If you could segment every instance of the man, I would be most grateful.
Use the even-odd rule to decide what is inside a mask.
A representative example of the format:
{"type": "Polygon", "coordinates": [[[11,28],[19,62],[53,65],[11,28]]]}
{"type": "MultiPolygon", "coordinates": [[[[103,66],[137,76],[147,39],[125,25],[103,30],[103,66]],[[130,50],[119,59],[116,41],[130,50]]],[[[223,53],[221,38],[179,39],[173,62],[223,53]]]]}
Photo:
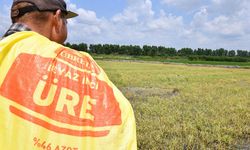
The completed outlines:
{"type": "Polygon", "coordinates": [[[102,149],[113,150],[122,149],[136,149],[136,135],[134,114],[130,104],[117,88],[113,85],[104,72],[87,53],[80,53],[71,49],[61,45],[67,37],[67,19],[78,15],[66,9],[66,3],[62,0],[14,0],[11,10],[11,17],[13,24],[5,34],[0,42],[0,140],[0,149],[13,150],[27,150],[31,149],[48,150],[69,150],[102,149]]]}

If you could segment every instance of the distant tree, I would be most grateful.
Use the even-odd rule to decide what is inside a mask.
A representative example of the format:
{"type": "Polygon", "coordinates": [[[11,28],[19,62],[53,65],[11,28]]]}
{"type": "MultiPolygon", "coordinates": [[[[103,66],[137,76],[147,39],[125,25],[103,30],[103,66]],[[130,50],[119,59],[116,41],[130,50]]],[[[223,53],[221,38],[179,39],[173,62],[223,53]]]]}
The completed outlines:
{"type": "Polygon", "coordinates": [[[71,47],[71,44],[68,42],[64,44],[66,47],[71,47]]]}
{"type": "Polygon", "coordinates": [[[131,54],[138,56],[142,54],[142,50],[140,46],[136,45],[134,46],[133,47],[133,53],[131,54]]]}
{"type": "Polygon", "coordinates": [[[133,46],[131,45],[127,46],[125,47],[127,47],[127,51],[128,53],[126,54],[131,55],[133,55],[133,46]]]}
{"type": "Polygon", "coordinates": [[[96,51],[93,44],[91,44],[90,43],[89,48],[90,53],[96,53],[96,51]]]}
{"type": "Polygon", "coordinates": [[[90,52],[93,53],[100,54],[104,54],[103,48],[101,44],[90,44],[89,49],[90,52]]]}
{"type": "Polygon", "coordinates": [[[77,44],[73,44],[72,43],[71,48],[75,50],[79,50],[79,48],[77,44]]]}
{"type": "Polygon", "coordinates": [[[145,45],[143,47],[143,55],[146,56],[150,56],[151,54],[151,50],[152,50],[151,46],[145,45]]]}
{"type": "Polygon", "coordinates": [[[120,46],[118,45],[110,45],[110,48],[113,54],[118,54],[119,50],[120,50],[120,46]]]}
{"type": "Polygon", "coordinates": [[[102,54],[118,54],[127,55],[142,56],[140,55],[149,56],[178,56],[176,55],[183,56],[187,56],[191,59],[193,60],[200,59],[200,60],[205,59],[203,60],[208,59],[212,60],[213,59],[218,60],[216,59],[228,61],[227,60],[227,59],[231,61],[231,60],[236,61],[242,61],[248,58],[242,58],[242,60],[237,60],[233,58],[226,58],[227,56],[232,57],[236,56],[243,57],[249,57],[250,55],[250,51],[244,50],[231,50],[229,51],[223,48],[217,49],[216,50],[199,48],[194,50],[190,48],[181,48],[178,52],[175,48],[171,48],[171,47],[167,48],[163,46],[152,46],[144,45],[143,45],[142,49],[140,46],[136,45],[121,45],[121,46],[117,44],[90,44],[89,46],[85,43],[76,44],[72,44],[68,42],[67,42],[63,45],[79,51],[86,51],[91,53],[102,54]],[[206,56],[218,56],[222,58],[212,57],[204,57],[206,56]]]}
{"type": "Polygon", "coordinates": [[[176,56],[177,54],[177,50],[174,48],[166,48],[167,54],[166,52],[167,56],[176,56]]]}
{"type": "Polygon", "coordinates": [[[98,44],[96,45],[97,53],[98,54],[104,54],[103,44],[102,46],[102,44],[98,44]]]}
{"type": "Polygon", "coordinates": [[[205,49],[204,54],[206,56],[212,56],[212,52],[214,52],[210,49],[205,49]]]}
{"type": "Polygon", "coordinates": [[[230,57],[234,57],[236,54],[236,52],[234,50],[230,50],[228,53],[229,58],[230,57]]]}
{"type": "Polygon", "coordinates": [[[188,56],[193,55],[193,50],[190,48],[183,48],[179,50],[178,53],[180,56],[188,56]]]}
{"type": "Polygon", "coordinates": [[[121,45],[118,53],[121,54],[128,54],[128,51],[127,46],[123,45],[122,46],[121,45]]]}
{"type": "Polygon", "coordinates": [[[216,55],[214,56],[227,56],[228,51],[223,48],[219,48],[221,49],[216,49],[215,52],[216,55]]]}
{"type": "Polygon", "coordinates": [[[150,56],[156,56],[158,51],[158,47],[156,46],[151,46],[151,51],[150,56]]]}
{"type": "Polygon", "coordinates": [[[165,47],[161,46],[159,46],[158,49],[157,55],[160,56],[166,56],[167,54],[167,49],[165,47]]]}
{"type": "Polygon", "coordinates": [[[86,52],[88,48],[88,45],[84,43],[80,43],[78,46],[78,50],[81,51],[85,51],[86,52]]]}
{"type": "Polygon", "coordinates": [[[102,44],[102,50],[104,54],[108,54],[108,55],[112,53],[111,48],[112,47],[108,44],[104,44],[103,46],[102,44]]]}
{"type": "Polygon", "coordinates": [[[196,49],[198,50],[194,50],[194,55],[205,55],[205,50],[201,48],[196,49]]]}
{"type": "Polygon", "coordinates": [[[243,57],[247,57],[248,55],[248,51],[244,50],[237,50],[237,56],[243,57]]]}

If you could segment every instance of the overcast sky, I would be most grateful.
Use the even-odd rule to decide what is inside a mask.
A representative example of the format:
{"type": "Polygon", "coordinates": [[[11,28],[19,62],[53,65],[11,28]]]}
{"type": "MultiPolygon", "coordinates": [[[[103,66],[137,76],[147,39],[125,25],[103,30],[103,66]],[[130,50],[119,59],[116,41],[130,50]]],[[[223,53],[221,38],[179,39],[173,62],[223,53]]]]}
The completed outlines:
{"type": "MultiPolygon", "coordinates": [[[[72,43],[77,43],[81,42],[91,44],[103,43],[114,44],[152,45],[179,48],[187,47],[194,48],[209,48],[214,49],[221,48],[238,50],[236,49],[250,50],[250,0],[66,0],[70,9],[79,13],[79,17],[69,20],[68,26],[69,34],[68,41],[72,43]]],[[[10,25],[9,12],[12,0],[0,0],[0,35],[2,35],[10,25]]]]}

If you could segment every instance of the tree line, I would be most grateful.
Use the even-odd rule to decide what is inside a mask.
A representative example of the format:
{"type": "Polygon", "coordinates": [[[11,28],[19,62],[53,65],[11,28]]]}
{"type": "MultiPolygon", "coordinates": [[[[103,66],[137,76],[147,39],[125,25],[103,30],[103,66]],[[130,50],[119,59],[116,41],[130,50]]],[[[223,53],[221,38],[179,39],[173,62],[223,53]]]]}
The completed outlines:
{"type": "Polygon", "coordinates": [[[145,45],[141,47],[137,45],[128,45],[106,44],[92,44],[88,45],[84,43],[76,44],[66,43],[65,46],[66,46],[79,51],[85,51],[89,53],[100,54],[108,54],[106,55],[113,54],[127,55],[138,56],[167,56],[165,57],[172,56],[182,56],[187,57],[191,60],[197,60],[226,61],[249,61],[248,57],[250,57],[250,52],[246,50],[227,50],[223,48],[213,50],[211,49],[206,49],[200,48],[196,49],[186,48],[182,48],[178,50],[174,48],[161,46],[153,46],[145,45]],[[233,57],[237,57],[238,58],[233,58],[233,57]]]}

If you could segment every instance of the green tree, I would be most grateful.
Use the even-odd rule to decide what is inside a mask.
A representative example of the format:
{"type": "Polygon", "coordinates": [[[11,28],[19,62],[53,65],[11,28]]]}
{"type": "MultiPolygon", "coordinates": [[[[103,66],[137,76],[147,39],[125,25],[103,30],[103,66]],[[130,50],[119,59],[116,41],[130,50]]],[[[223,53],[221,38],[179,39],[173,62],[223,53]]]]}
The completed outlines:
{"type": "Polygon", "coordinates": [[[248,51],[244,50],[237,50],[237,56],[243,57],[247,57],[248,55],[248,51]]]}
{"type": "Polygon", "coordinates": [[[166,51],[167,56],[176,56],[177,54],[177,50],[174,48],[166,48],[167,53],[166,51]]]}
{"type": "Polygon", "coordinates": [[[193,55],[193,50],[190,48],[183,48],[179,50],[178,53],[180,56],[188,56],[193,55]]]}
{"type": "Polygon", "coordinates": [[[128,51],[127,46],[123,45],[120,47],[120,48],[118,53],[121,54],[128,54],[128,51]]]}
{"type": "Polygon", "coordinates": [[[234,50],[230,50],[228,53],[228,56],[233,57],[237,54],[236,53],[234,50]]]}
{"type": "Polygon", "coordinates": [[[214,56],[227,56],[228,52],[228,51],[223,48],[219,48],[221,49],[216,49],[215,52],[216,55],[214,56]]]}
{"type": "Polygon", "coordinates": [[[64,44],[65,46],[71,48],[71,44],[68,42],[64,44]]]}
{"type": "Polygon", "coordinates": [[[151,50],[151,46],[145,45],[143,47],[143,55],[146,56],[150,56],[151,52],[152,48],[151,50]]]}
{"type": "Polygon", "coordinates": [[[210,49],[205,49],[204,54],[206,56],[212,56],[213,51],[210,49]]]}
{"type": "Polygon", "coordinates": [[[80,43],[78,46],[78,50],[81,51],[85,51],[86,52],[88,48],[88,45],[84,43],[80,43]]]}
{"type": "Polygon", "coordinates": [[[79,48],[77,44],[73,44],[72,43],[71,48],[75,50],[79,50],[79,48]]]}

